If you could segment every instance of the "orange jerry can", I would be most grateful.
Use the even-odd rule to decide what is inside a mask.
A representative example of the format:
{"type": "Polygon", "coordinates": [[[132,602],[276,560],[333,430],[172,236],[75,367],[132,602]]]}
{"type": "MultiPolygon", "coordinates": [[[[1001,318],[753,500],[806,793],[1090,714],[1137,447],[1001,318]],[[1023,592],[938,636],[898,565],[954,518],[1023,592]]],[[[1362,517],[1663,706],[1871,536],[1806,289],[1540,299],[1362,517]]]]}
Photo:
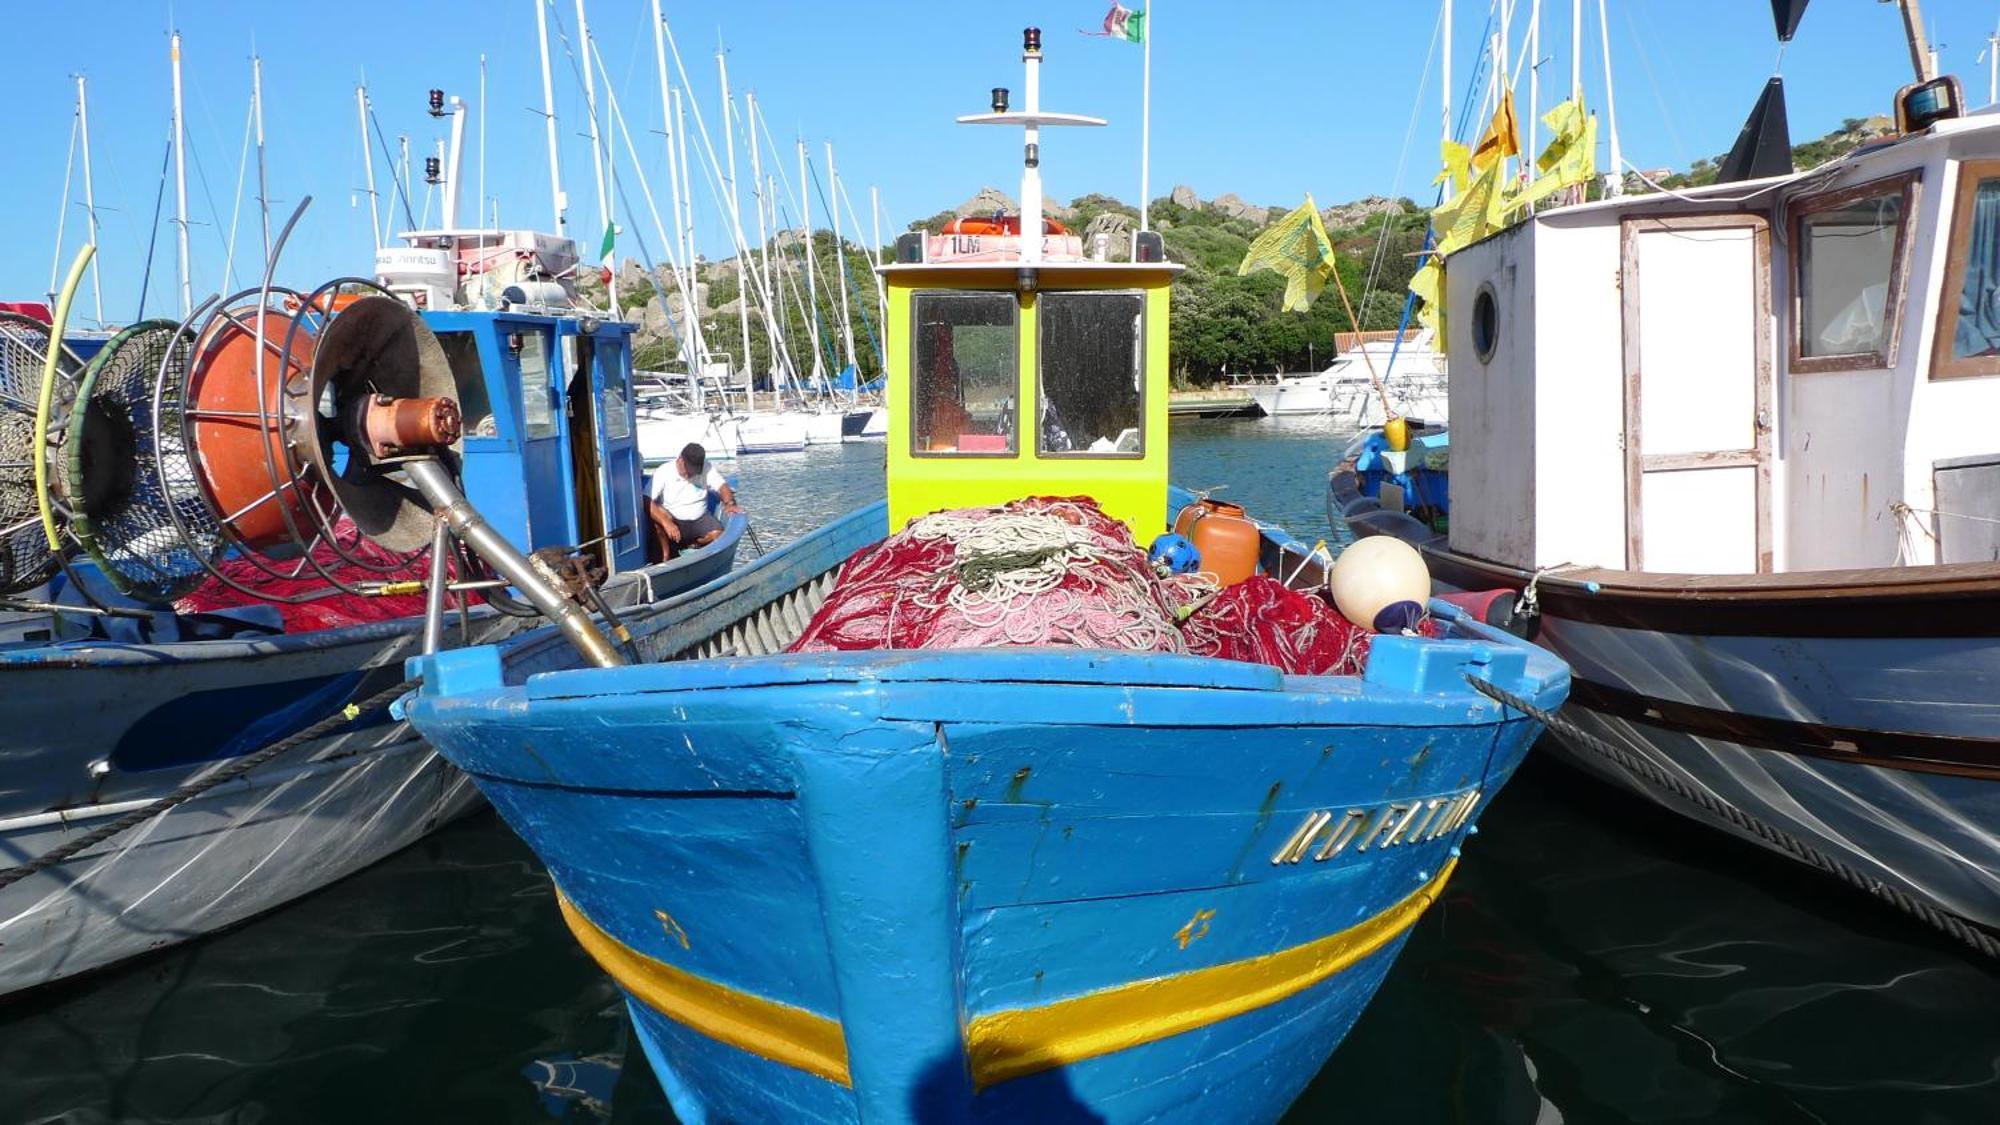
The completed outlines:
{"type": "Polygon", "coordinates": [[[1237,585],[1256,572],[1259,557],[1260,537],[1257,527],[1238,505],[1206,498],[1182,507],[1175,521],[1174,531],[1192,541],[1199,552],[1201,570],[1215,575],[1224,587],[1237,585]]]}

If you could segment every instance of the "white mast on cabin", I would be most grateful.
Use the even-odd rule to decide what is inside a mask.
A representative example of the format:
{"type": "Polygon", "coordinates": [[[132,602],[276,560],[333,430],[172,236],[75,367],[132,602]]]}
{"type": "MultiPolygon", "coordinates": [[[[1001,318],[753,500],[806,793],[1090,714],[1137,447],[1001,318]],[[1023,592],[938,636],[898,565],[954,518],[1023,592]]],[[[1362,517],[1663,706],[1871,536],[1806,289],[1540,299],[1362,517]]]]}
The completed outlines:
{"type": "Polygon", "coordinates": [[[462,175],[465,118],[469,109],[463,99],[454,95],[449,99],[447,111],[451,117],[449,145],[445,166],[445,181],[441,193],[441,228],[450,231],[459,229],[460,191],[462,175]]]}
{"type": "Polygon", "coordinates": [[[801,207],[804,252],[803,257],[806,279],[808,305],[806,319],[812,353],[810,381],[816,387],[824,376],[818,318],[816,277],[817,273],[810,204],[808,155],[805,141],[800,137],[796,141],[800,172],[798,191],[801,207]]]}
{"type": "Polygon", "coordinates": [[[1580,99],[1582,94],[1582,0],[1572,0],[1571,9],[1571,73],[1570,96],[1575,99],[1580,99]]]}
{"type": "Polygon", "coordinates": [[[412,167],[409,148],[409,139],[407,134],[399,134],[398,140],[400,159],[400,173],[403,187],[402,194],[407,220],[409,216],[409,201],[412,187],[410,178],[412,167]]]}
{"type": "Polygon", "coordinates": [[[847,280],[847,269],[840,217],[838,194],[838,176],[835,166],[834,149],[829,139],[825,144],[828,167],[829,202],[836,248],[836,262],[842,320],[843,345],[848,368],[858,372],[853,339],[847,280]]]}
{"type": "Polygon", "coordinates": [[[1611,55],[1611,38],[1609,26],[1605,16],[1605,0],[1598,0],[1598,9],[1605,79],[1605,101],[1610,150],[1610,166],[1605,175],[1604,188],[1606,195],[1615,197],[1623,194],[1623,165],[1619,131],[1617,124],[1611,55]]]}
{"type": "Polygon", "coordinates": [[[364,161],[364,173],[367,184],[365,191],[369,198],[371,222],[371,237],[374,243],[374,249],[379,252],[382,248],[382,241],[378,196],[372,158],[372,148],[369,130],[367,93],[365,85],[357,85],[356,91],[357,109],[364,161]]]}
{"type": "MultiPolygon", "coordinates": [[[[1148,230],[1150,201],[1149,182],[1150,160],[1150,64],[1151,48],[1154,38],[1154,12],[1158,0],[1148,0],[1144,10],[1141,28],[1142,62],[1141,180],[1141,204],[1140,231],[1148,230]]],[[[1030,94],[1030,105],[1038,104],[1035,95],[1030,94]]],[[[1037,86],[1037,79],[1029,81],[1031,89],[1037,86]]],[[[1038,224],[1035,230],[1039,236],[1040,228],[1038,224]]]]}
{"type": "Polygon", "coordinates": [[[253,55],[252,115],[254,124],[258,177],[258,198],[262,230],[263,260],[269,261],[271,249],[267,169],[265,150],[265,136],[261,90],[261,57],[253,55]]]}
{"type": "Polygon", "coordinates": [[[754,373],[751,366],[749,298],[753,279],[750,273],[749,254],[742,232],[733,132],[734,106],[729,87],[725,52],[719,48],[716,55],[722,105],[726,163],[729,217],[736,233],[737,269],[739,276],[739,305],[742,355],[740,361],[747,382],[754,388],[754,373]]]}
{"type": "Polygon", "coordinates": [[[566,200],[562,189],[557,132],[557,121],[554,108],[545,5],[550,0],[531,0],[535,7],[539,46],[540,67],[552,203],[554,219],[554,233],[559,237],[567,237],[566,200]]]}
{"type": "MultiPolygon", "coordinates": [[[[1442,56],[1441,103],[1442,137],[1446,140],[1454,139],[1452,115],[1452,31],[1453,9],[1452,0],[1443,0],[1442,15],[1442,56]]],[[[1453,197],[1451,180],[1446,176],[1441,195],[1442,201],[1449,202],[1453,197]]]]}
{"type": "Polygon", "coordinates": [[[485,161],[486,149],[486,55],[482,52],[479,57],[479,83],[478,102],[481,114],[478,141],[478,176],[474,226],[479,227],[486,225],[485,161]]]}
{"type": "Polygon", "coordinates": [[[1024,168],[1021,187],[1022,201],[1020,248],[1022,266],[1031,268],[1041,263],[1044,240],[1042,183],[1040,177],[1039,127],[1044,126],[1101,126],[1107,123],[1102,119],[1082,115],[1042,112],[1039,101],[1039,68],[1041,61],[1041,33],[1039,28],[1030,27],[1023,30],[1023,50],[1025,109],[1021,112],[1009,112],[1005,107],[1005,90],[995,90],[993,112],[959,116],[957,122],[964,124],[1020,125],[1024,127],[1024,168]]]}
{"type": "MultiPolygon", "coordinates": [[[[98,221],[95,210],[85,77],[79,73],[76,77],[77,95],[77,111],[81,136],[86,214],[91,245],[99,244],[98,221]]],[[[97,260],[94,255],[91,264],[96,319],[101,328],[104,323],[100,279],[97,260]]]]}
{"type": "Polygon", "coordinates": [[[181,35],[175,30],[170,38],[173,132],[176,173],[177,205],[176,217],[179,271],[183,316],[192,313],[192,294],[187,205],[185,147],[185,127],[183,109],[181,64],[181,35]]]}
{"type": "MultiPolygon", "coordinates": [[[[591,151],[600,227],[595,233],[601,250],[603,237],[614,229],[615,218],[608,202],[603,155],[598,126],[598,114],[593,67],[591,57],[591,42],[585,10],[585,0],[576,0],[575,5],[583,82],[589,119],[587,134],[591,151]]],[[[612,313],[616,316],[619,310],[615,262],[603,262],[611,271],[607,287],[607,295],[612,313]]]]}

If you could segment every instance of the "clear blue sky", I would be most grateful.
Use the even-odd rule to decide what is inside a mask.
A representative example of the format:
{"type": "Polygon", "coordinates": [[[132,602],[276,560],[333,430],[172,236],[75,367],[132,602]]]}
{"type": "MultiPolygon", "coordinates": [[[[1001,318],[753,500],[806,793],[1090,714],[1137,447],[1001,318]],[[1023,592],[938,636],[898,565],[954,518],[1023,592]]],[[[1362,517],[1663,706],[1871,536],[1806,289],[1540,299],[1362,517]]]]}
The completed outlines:
{"type": "MultiPolygon", "coordinates": [[[[348,0],[340,4],[139,0],[54,3],[12,0],[0,54],[8,78],[9,126],[0,214],[14,251],[0,260],[0,298],[38,298],[48,289],[77,72],[88,75],[107,320],[134,317],[169,123],[168,29],[183,32],[195,299],[220,287],[248,105],[252,43],[263,58],[271,194],[281,214],[306,193],[315,199],[286,255],[281,277],[301,286],[341,273],[367,273],[372,260],[353,87],[365,74],[383,131],[409,134],[419,161],[440,133],[422,104],[430,86],[476,100],[481,52],[488,68],[486,188],[506,225],[551,226],[532,0],[348,0]]],[[[1075,33],[1101,22],[1107,0],[961,4],[882,0],[668,0],[665,6],[717,146],[721,146],[714,51],[726,43],[734,88],[756,90],[782,146],[802,131],[818,164],[828,139],[865,224],[868,185],[881,187],[885,234],[969,197],[983,184],[1017,188],[1018,133],[956,127],[952,115],[983,110],[989,86],[1021,87],[1017,30],[1032,23],[1045,29],[1044,107],[1110,118],[1110,128],[1046,136],[1043,169],[1054,198],[1100,190],[1130,200],[1138,195],[1140,49],[1075,33]]],[[[1291,205],[1309,191],[1324,205],[1372,193],[1428,196],[1439,128],[1435,3],[1403,0],[1160,0],[1153,60],[1153,195],[1185,182],[1207,197],[1232,190],[1255,203],[1291,205]]],[[[1764,0],[1614,0],[1609,4],[1617,115],[1626,157],[1641,167],[1676,166],[1727,150],[1778,54],[1764,0]]],[[[1783,61],[1795,141],[1818,136],[1846,117],[1884,112],[1910,71],[1895,6],[1870,0],[1817,0],[1783,61]]],[[[647,0],[589,0],[590,21],[647,171],[664,201],[663,149],[647,0]]],[[[590,246],[599,227],[578,79],[558,42],[554,70],[572,234],[590,246]]],[[[1932,0],[1925,11],[1945,69],[1962,74],[1974,105],[1986,102],[1986,65],[1974,61],[2000,13],[2000,3],[1932,0]]],[[[1568,3],[1546,0],[1543,73],[1550,87],[1568,83],[1568,3]]],[[[160,224],[148,312],[178,310],[172,226],[160,224]]],[[[1488,8],[1476,0],[1458,0],[1454,83],[1463,86],[1488,8]]],[[[1605,108],[1594,0],[1588,0],[1586,79],[1594,106],[1605,108]]],[[[238,274],[258,264],[254,190],[246,190],[236,258],[238,274]]],[[[702,251],[728,254],[714,205],[698,187],[702,251]]],[[[644,209],[620,140],[617,159],[634,206],[644,209]]],[[[468,144],[465,200],[477,193],[477,146],[468,144]]],[[[574,36],[574,0],[555,0],[552,9],[574,36]]],[[[78,245],[82,208],[71,206],[67,247],[78,245]]],[[[643,216],[638,228],[656,257],[659,243],[643,216]]],[[[1518,0],[1517,44],[1531,0],[1518,0]]],[[[70,197],[82,200],[80,164],[70,197]]]]}

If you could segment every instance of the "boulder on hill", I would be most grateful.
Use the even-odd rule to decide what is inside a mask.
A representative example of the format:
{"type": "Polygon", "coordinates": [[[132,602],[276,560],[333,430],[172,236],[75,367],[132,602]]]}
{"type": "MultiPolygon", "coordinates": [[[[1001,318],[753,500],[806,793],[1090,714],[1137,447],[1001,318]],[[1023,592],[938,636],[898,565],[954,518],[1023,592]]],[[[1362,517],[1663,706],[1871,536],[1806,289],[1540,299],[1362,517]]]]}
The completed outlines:
{"type": "Polygon", "coordinates": [[[1170,201],[1176,205],[1188,210],[1198,210],[1201,205],[1201,201],[1194,188],[1187,185],[1176,185],[1169,194],[1170,201]]]}
{"type": "Polygon", "coordinates": [[[1248,203],[1235,193],[1226,193],[1211,201],[1210,206],[1216,211],[1230,218],[1244,220],[1254,225],[1260,226],[1267,222],[1269,217],[1269,209],[1248,203]]]}
{"type": "Polygon", "coordinates": [[[1020,210],[1014,198],[999,189],[991,186],[984,186],[969,200],[955,208],[955,214],[961,218],[977,216],[990,216],[996,213],[1015,214],[1020,210]]]}
{"type": "Polygon", "coordinates": [[[1322,221],[1329,230],[1359,227],[1378,214],[1400,214],[1403,210],[1403,204],[1400,200],[1374,195],[1358,200],[1322,209],[1321,214],[1322,221]]]}

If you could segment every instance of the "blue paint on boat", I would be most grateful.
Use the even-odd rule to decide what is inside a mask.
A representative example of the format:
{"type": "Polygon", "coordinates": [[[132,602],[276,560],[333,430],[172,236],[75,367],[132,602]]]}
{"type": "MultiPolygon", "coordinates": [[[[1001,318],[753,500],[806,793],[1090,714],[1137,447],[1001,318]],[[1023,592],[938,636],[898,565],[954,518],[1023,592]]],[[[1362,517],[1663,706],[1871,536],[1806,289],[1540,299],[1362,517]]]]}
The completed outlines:
{"type": "MultiPolygon", "coordinates": [[[[841,561],[888,531],[879,503],[659,608],[635,629],[653,664],[581,670],[546,630],[499,648],[462,649],[411,662],[425,686],[406,706],[414,724],[473,779],[549,867],[580,939],[622,986],[648,1057],[681,1119],[909,1122],[1047,1119],[1275,1120],[1359,1015],[1486,804],[1517,766],[1539,727],[1471,689],[1470,674],[1550,708],[1565,698],[1569,673],[1554,657],[1435,602],[1443,640],[1379,636],[1364,677],[1296,677],[1263,666],[1175,655],[1053,648],[784,654],[841,561]]],[[[1264,528],[1264,570],[1280,576],[1319,565],[1299,542],[1264,528]]]]}

